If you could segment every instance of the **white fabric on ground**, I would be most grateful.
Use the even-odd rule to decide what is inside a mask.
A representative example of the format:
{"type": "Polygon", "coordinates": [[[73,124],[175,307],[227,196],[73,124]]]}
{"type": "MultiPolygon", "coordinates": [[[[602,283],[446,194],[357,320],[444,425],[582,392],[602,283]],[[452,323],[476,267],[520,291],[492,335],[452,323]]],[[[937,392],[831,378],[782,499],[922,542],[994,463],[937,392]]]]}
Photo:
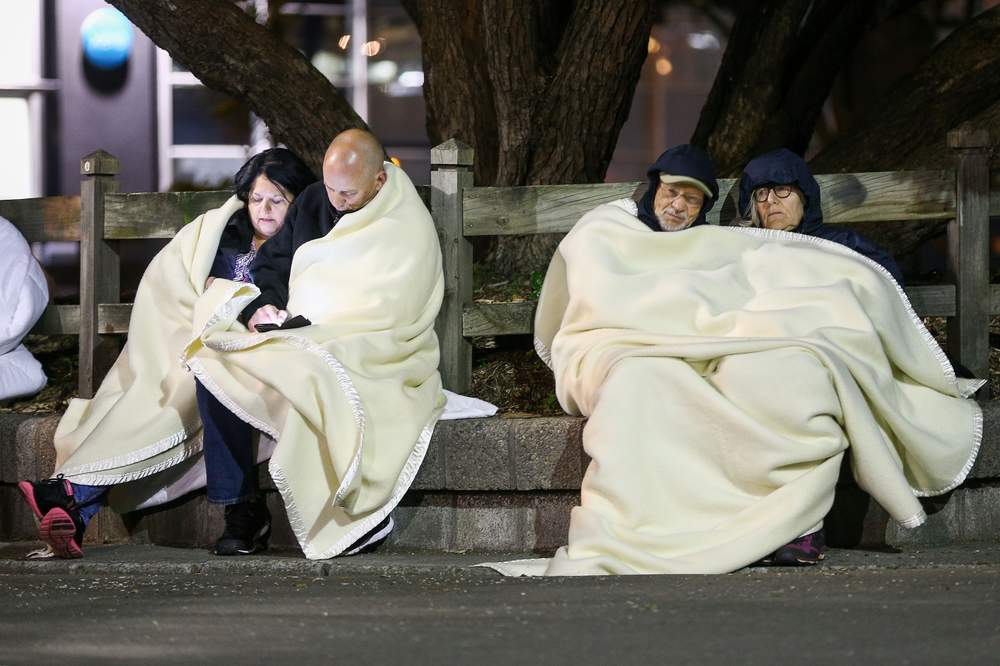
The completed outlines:
{"type": "Polygon", "coordinates": [[[34,394],[46,385],[46,378],[41,366],[28,350],[20,342],[39,319],[48,303],[49,297],[45,276],[40,266],[31,253],[30,247],[16,227],[5,218],[0,217],[0,326],[0,400],[34,394]]]}
{"type": "Polygon", "coordinates": [[[497,413],[498,409],[495,405],[483,400],[474,397],[457,394],[448,390],[443,390],[447,400],[445,408],[440,420],[450,420],[491,417],[497,413]]]}

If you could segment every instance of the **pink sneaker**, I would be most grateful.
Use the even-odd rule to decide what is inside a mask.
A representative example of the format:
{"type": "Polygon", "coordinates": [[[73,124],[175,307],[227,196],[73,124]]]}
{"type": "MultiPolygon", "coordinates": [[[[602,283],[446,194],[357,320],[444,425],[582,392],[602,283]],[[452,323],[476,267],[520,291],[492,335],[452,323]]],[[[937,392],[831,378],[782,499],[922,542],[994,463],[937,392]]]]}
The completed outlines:
{"type": "Polygon", "coordinates": [[[18,482],[18,489],[31,509],[39,523],[39,538],[49,545],[57,557],[69,559],[82,557],[83,553],[81,545],[86,526],[83,521],[76,503],[71,483],[61,476],[36,482],[24,481],[18,482]]]}

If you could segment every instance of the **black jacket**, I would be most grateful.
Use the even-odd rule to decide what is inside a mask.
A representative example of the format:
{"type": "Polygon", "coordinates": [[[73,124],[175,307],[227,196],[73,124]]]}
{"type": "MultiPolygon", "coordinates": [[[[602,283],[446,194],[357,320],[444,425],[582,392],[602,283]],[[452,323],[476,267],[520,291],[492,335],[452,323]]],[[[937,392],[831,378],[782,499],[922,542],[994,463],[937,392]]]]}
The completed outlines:
{"type": "Polygon", "coordinates": [[[287,306],[290,270],[294,253],[303,244],[326,235],[336,224],[342,215],[333,208],[326,194],[324,183],[320,181],[307,186],[294,200],[287,212],[284,225],[280,231],[262,245],[251,266],[254,282],[261,291],[260,296],[249,304],[242,312],[239,318],[245,325],[256,311],[264,305],[269,304],[283,310],[287,306]]]}
{"type": "Polygon", "coordinates": [[[854,231],[838,225],[823,224],[819,186],[801,157],[786,149],[778,149],[755,158],[748,163],[739,181],[739,213],[745,218],[749,218],[753,191],[761,186],[781,184],[795,184],[805,195],[803,219],[794,232],[830,240],[845,246],[879,263],[902,285],[901,271],[895,261],[889,254],[854,231]]]}
{"type": "Polygon", "coordinates": [[[224,228],[209,276],[226,279],[232,279],[234,275],[236,256],[249,252],[253,237],[252,225],[245,207],[232,215],[224,228]]]}

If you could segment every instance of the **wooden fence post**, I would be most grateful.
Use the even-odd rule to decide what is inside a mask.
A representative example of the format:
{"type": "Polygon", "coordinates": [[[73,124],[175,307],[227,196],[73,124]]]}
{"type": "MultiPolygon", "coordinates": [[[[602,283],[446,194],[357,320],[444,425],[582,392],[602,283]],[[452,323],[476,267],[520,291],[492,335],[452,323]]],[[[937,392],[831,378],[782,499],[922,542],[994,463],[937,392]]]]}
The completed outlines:
{"type": "Polygon", "coordinates": [[[441,350],[440,369],[445,387],[459,393],[467,392],[471,384],[472,345],[463,335],[463,311],[472,301],[473,276],[471,243],[465,238],[463,230],[463,189],[472,186],[473,148],[459,141],[451,139],[431,149],[431,211],[437,227],[442,252],[445,289],[443,304],[435,326],[441,350]]]}
{"type": "Polygon", "coordinates": [[[119,186],[114,177],[120,172],[118,159],[101,149],[83,157],[81,165],[80,263],[79,394],[82,398],[92,398],[118,352],[117,340],[99,333],[98,306],[103,303],[118,303],[120,299],[120,275],[118,249],[104,240],[105,194],[117,192],[119,186]]]}
{"type": "MultiPolygon", "coordinates": [[[[951,355],[980,378],[989,378],[990,281],[989,268],[989,131],[962,126],[948,133],[948,145],[955,152],[956,172],[956,217],[948,225],[949,267],[956,286],[956,315],[948,320],[947,342],[951,355]]],[[[989,384],[983,389],[989,392],[989,384]]]]}

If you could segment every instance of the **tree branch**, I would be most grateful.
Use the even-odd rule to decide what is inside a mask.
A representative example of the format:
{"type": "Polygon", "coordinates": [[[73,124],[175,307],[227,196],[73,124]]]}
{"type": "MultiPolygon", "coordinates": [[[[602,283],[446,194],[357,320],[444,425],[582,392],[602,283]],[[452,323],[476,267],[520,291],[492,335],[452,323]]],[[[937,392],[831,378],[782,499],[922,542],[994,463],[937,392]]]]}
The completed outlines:
{"type": "Polygon", "coordinates": [[[367,126],[332,84],[293,48],[239,10],[233,3],[213,0],[108,0],[159,46],[184,65],[208,87],[245,101],[252,111],[266,122],[273,137],[300,155],[318,172],[326,146],[333,136],[344,129],[367,126]]]}

